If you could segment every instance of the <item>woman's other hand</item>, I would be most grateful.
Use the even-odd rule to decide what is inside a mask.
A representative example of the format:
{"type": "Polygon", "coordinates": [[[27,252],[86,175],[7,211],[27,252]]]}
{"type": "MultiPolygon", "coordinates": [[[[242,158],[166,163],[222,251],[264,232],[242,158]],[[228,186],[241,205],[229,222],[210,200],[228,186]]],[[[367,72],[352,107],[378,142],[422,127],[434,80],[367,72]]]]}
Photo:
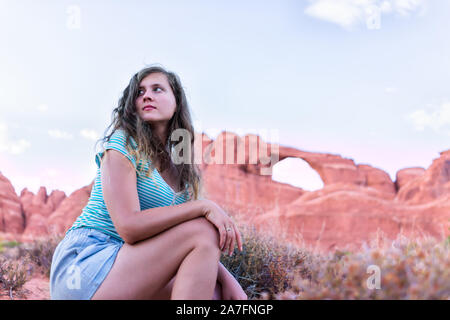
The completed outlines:
{"type": "Polygon", "coordinates": [[[239,231],[234,222],[228,214],[218,205],[214,202],[207,199],[203,199],[203,213],[206,219],[216,226],[219,232],[220,236],[220,249],[224,252],[228,252],[230,256],[234,250],[234,245],[237,243],[239,250],[242,251],[242,239],[239,231]]]}

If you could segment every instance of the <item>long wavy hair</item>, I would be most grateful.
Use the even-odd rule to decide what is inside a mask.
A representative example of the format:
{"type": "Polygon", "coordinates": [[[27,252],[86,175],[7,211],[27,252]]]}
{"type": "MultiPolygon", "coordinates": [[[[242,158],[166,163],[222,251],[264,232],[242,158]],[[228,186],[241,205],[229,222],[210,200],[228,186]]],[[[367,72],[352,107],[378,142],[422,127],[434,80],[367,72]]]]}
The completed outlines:
{"type": "Polygon", "coordinates": [[[121,129],[126,133],[127,139],[127,149],[131,155],[135,156],[137,166],[136,171],[139,176],[145,175],[146,177],[150,177],[154,168],[158,167],[161,172],[172,165],[176,168],[180,177],[179,182],[178,189],[187,191],[189,195],[189,200],[197,200],[201,195],[201,174],[199,168],[194,162],[194,130],[187,100],[179,76],[173,72],[166,70],[164,67],[152,65],[144,68],[132,76],[130,81],[119,100],[118,107],[113,110],[112,117],[112,122],[105,131],[104,137],[98,140],[96,144],[101,141],[104,143],[109,141],[111,137],[117,129],[121,129]],[[145,77],[153,73],[160,73],[165,74],[176,100],[176,108],[174,113],[168,124],[167,139],[165,145],[156,134],[153,133],[151,125],[147,122],[143,121],[137,112],[135,102],[138,95],[138,89],[141,82],[145,77]],[[172,132],[177,129],[186,129],[190,134],[190,161],[188,163],[174,164],[171,158],[175,142],[170,139],[172,132]],[[130,147],[130,136],[134,139],[137,144],[136,150],[130,147]],[[145,167],[142,163],[149,163],[148,170],[143,174],[143,168],[145,167]],[[114,128],[108,136],[107,133],[112,126],[114,128]]]}

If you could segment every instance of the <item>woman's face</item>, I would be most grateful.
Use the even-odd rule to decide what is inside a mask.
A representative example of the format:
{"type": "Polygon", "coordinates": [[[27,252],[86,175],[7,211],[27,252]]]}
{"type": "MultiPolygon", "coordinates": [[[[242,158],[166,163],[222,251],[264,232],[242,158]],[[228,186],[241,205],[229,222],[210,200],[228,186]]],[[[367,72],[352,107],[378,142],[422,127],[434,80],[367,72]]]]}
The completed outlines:
{"type": "Polygon", "coordinates": [[[165,74],[159,73],[153,73],[146,76],[141,82],[138,90],[138,96],[135,102],[137,112],[143,121],[158,125],[166,125],[172,117],[176,109],[176,100],[165,74]],[[155,108],[145,108],[150,105],[155,108]]]}

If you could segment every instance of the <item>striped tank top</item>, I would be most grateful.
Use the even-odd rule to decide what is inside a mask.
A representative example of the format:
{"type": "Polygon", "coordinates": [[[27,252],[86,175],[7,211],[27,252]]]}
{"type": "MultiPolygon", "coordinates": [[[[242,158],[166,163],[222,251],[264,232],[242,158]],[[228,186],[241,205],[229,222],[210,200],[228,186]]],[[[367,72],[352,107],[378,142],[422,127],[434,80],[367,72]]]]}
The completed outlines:
{"type": "MultiPolygon", "coordinates": [[[[104,201],[101,182],[101,160],[106,150],[111,149],[117,150],[125,156],[132,164],[135,169],[141,169],[141,161],[137,167],[136,162],[136,157],[128,152],[127,147],[127,133],[121,129],[117,129],[110,138],[103,150],[95,155],[95,161],[97,165],[97,171],[96,176],[87,205],[82,209],[82,213],[77,218],[71,227],[67,230],[66,234],[71,230],[84,227],[93,228],[112,236],[120,241],[124,241],[117,232],[112,221],[104,201]]],[[[187,189],[177,193],[168,185],[155,167],[148,178],[145,174],[137,175],[136,173],[138,197],[141,211],[156,207],[161,207],[180,204],[188,201],[189,197],[187,189]]],[[[137,145],[134,139],[130,135],[131,148],[136,149],[137,145]]],[[[143,170],[144,174],[148,169],[151,161],[147,161],[143,170]]]]}

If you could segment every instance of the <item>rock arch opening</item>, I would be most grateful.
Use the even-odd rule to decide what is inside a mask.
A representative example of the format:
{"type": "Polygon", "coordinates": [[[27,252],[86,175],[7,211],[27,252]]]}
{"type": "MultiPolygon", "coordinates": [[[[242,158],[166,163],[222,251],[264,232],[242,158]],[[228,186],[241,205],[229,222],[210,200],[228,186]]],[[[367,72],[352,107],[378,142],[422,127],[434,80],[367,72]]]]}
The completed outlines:
{"type": "Polygon", "coordinates": [[[288,158],[282,160],[275,164],[272,169],[272,180],[275,181],[292,185],[292,186],[299,187],[305,190],[310,191],[318,190],[323,188],[324,184],[319,174],[313,169],[310,166],[307,162],[299,158],[288,157],[288,158]]]}

